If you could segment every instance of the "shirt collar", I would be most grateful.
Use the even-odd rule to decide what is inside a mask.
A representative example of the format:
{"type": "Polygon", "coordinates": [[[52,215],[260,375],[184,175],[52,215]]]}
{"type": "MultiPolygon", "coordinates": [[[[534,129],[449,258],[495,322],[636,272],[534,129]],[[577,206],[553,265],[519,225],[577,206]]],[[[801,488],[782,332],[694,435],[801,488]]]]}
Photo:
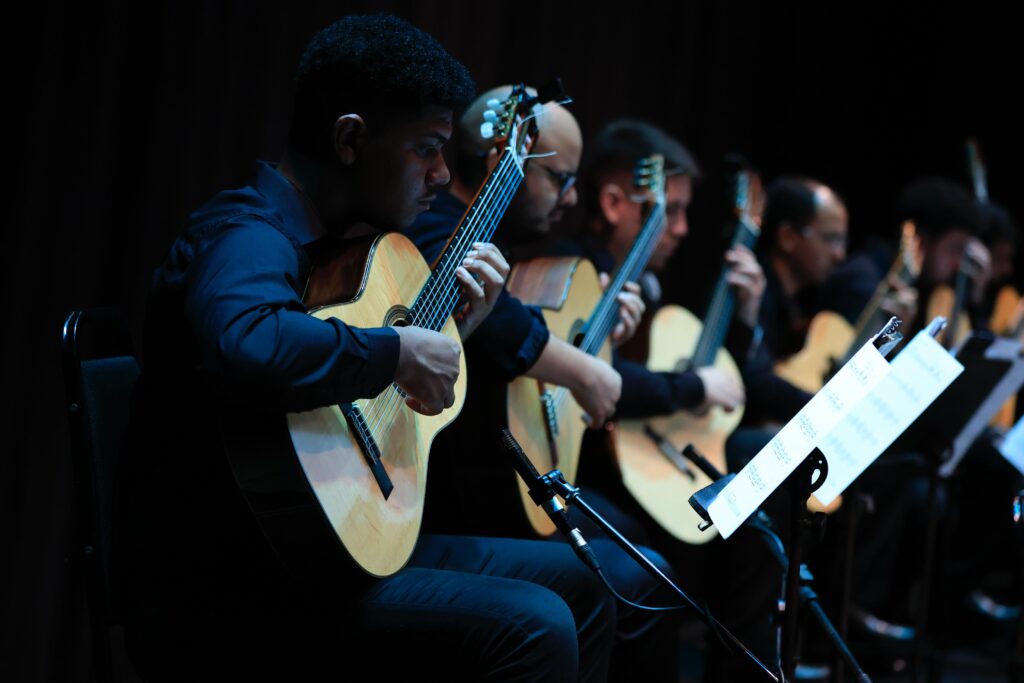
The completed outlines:
{"type": "Polygon", "coordinates": [[[262,161],[258,162],[255,186],[258,193],[264,197],[275,207],[284,220],[284,229],[289,233],[302,245],[308,244],[324,236],[326,232],[320,221],[315,209],[306,195],[287,178],[278,171],[275,164],[262,161]]]}

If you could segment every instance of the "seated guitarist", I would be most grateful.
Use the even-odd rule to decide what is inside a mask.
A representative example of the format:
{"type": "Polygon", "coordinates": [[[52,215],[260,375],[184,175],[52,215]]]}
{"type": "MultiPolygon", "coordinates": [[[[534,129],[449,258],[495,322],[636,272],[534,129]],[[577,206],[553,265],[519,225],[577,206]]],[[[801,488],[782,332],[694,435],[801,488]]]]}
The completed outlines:
{"type": "MultiPolygon", "coordinates": [[[[518,536],[535,534],[526,524],[512,472],[500,450],[497,433],[508,424],[506,400],[509,382],[521,374],[570,389],[596,427],[603,425],[612,414],[621,389],[619,375],[605,362],[550,334],[540,312],[503,291],[486,319],[466,345],[468,381],[467,400],[460,417],[433,442],[424,527],[446,532],[518,536]]],[[[583,143],[578,125],[569,110],[555,104],[538,117],[539,136],[532,154],[545,156],[529,160],[522,183],[495,235],[495,241],[508,248],[521,248],[542,239],[576,201],[574,181],[583,143]]],[[[480,137],[480,124],[487,101],[506,97],[512,88],[504,85],[480,96],[463,116],[457,133],[458,165],[450,189],[440,191],[429,212],[423,214],[407,232],[429,261],[436,257],[493,163],[492,142],[480,137]]],[[[618,626],[619,642],[612,654],[612,679],[640,676],[648,680],[677,680],[676,622],[620,604],[618,626]]],[[[609,540],[597,538],[588,530],[588,537],[613,585],[632,601],[666,603],[665,595],[648,600],[659,587],[637,564],[609,540]]],[[[629,337],[642,313],[642,304],[634,292],[620,295],[620,322],[613,335],[613,343],[629,337]]],[[[637,539],[632,523],[604,505],[600,510],[632,539],[637,539]]],[[[668,572],[665,562],[649,549],[647,553],[668,572]]]]}
{"type": "MultiPolygon", "coordinates": [[[[612,272],[627,254],[641,227],[641,206],[631,199],[633,169],[638,160],[657,152],[665,157],[666,189],[666,227],[652,255],[643,282],[643,295],[652,313],[660,303],[661,289],[657,279],[689,231],[686,213],[692,198],[693,184],[700,176],[699,167],[690,152],[663,131],[642,121],[624,120],[610,124],[599,134],[585,160],[584,178],[587,227],[584,237],[577,242],[559,244],[555,251],[583,254],[595,262],[601,270],[612,272]]],[[[681,409],[701,410],[714,405],[732,410],[744,401],[744,388],[729,375],[716,367],[705,367],[678,373],[649,373],[644,365],[615,355],[615,367],[624,377],[623,395],[617,407],[617,417],[641,417],[671,413],[681,409]]],[[[759,265],[749,249],[739,247],[726,253],[725,259],[731,266],[730,279],[738,296],[738,310],[726,344],[738,359],[746,356],[756,321],[763,281],[759,265]]]]}
{"type": "MultiPolygon", "coordinates": [[[[658,278],[689,231],[686,213],[692,197],[693,185],[701,172],[693,156],[682,144],[654,125],[634,120],[620,120],[607,125],[590,147],[584,163],[583,180],[588,227],[581,240],[559,244],[560,253],[581,253],[593,259],[603,269],[614,270],[641,229],[641,207],[629,198],[633,193],[633,169],[639,160],[657,153],[666,159],[666,229],[651,258],[643,282],[650,313],[661,303],[658,278]]],[[[771,616],[777,601],[780,576],[755,535],[742,529],[726,543],[718,539],[700,547],[684,544],[666,532],[629,496],[607,458],[596,457],[607,449],[604,439],[591,437],[584,441],[585,459],[580,471],[582,484],[597,486],[643,525],[653,547],[665,555],[690,591],[707,598],[715,614],[759,655],[771,659],[774,648],[771,616]]],[[[650,372],[644,364],[616,356],[615,366],[623,376],[623,393],[616,410],[618,415],[641,418],[673,413],[681,409],[701,411],[715,404],[731,410],[744,402],[744,388],[727,373],[712,367],[676,372],[650,372]]],[[[751,250],[740,247],[725,253],[725,262],[731,266],[728,278],[738,298],[737,313],[727,336],[727,346],[738,360],[745,358],[752,339],[765,278],[751,250]]],[[[706,670],[706,680],[757,680],[753,674],[712,643],[706,670]]]]}
{"type": "MultiPolygon", "coordinates": [[[[302,301],[312,244],[347,234],[356,225],[401,229],[409,225],[450,177],[440,150],[451,134],[453,113],[472,99],[473,83],[466,69],[427,34],[392,16],[346,17],[320,32],[308,46],[299,65],[293,122],[286,154],[279,165],[261,164],[251,185],[220,193],[196,211],[154,276],[145,334],[145,365],[134,417],[134,445],[125,464],[124,539],[128,647],[133,661],[147,680],[323,680],[345,676],[354,666],[380,680],[603,680],[613,636],[616,607],[598,579],[565,546],[535,541],[424,536],[406,569],[377,580],[355,570],[319,584],[291,576],[262,535],[227,466],[219,423],[224,414],[251,413],[252,428],[284,422],[284,414],[373,396],[394,381],[406,391],[412,409],[434,415],[453,402],[453,384],[459,371],[459,345],[441,334],[414,327],[362,329],[308,315],[302,301]]],[[[496,250],[484,248],[460,275],[469,308],[460,325],[466,335],[490,310],[508,267],[496,250]]],[[[291,495],[268,487],[267,498],[291,495]]]]}
{"type": "Polygon", "coordinates": [[[815,180],[799,177],[783,177],[769,184],[760,241],[766,286],[759,314],[761,341],[757,352],[749,362],[745,372],[761,381],[748,381],[752,394],[745,421],[756,424],[763,422],[783,424],[791,419],[810,398],[809,394],[775,375],[772,368],[776,359],[792,354],[803,346],[808,324],[818,290],[835,268],[846,258],[848,219],[845,204],[831,188],[815,180]]]}
{"type": "MultiPolygon", "coordinates": [[[[905,221],[912,221],[920,247],[920,274],[912,288],[902,288],[888,303],[887,309],[905,320],[905,337],[924,325],[929,294],[940,286],[953,286],[966,248],[987,272],[990,259],[989,252],[978,237],[981,216],[968,190],[960,184],[937,178],[921,178],[910,183],[902,191],[898,200],[895,226],[899,229],[905,221]]],[[[828,277],[822,291],[820,307],[839,313],[854,323],[897,255],[888,242],[875,240],[849,258],[828,277]]],[[[988,277],[976,279],[967,301],[968,313],[976,324],[983,324],[980,307],[988,277]]]]}
{"type": "MultiPolygon", "coordinates": [[[[868,523],[873,533],[859,541],[854,556],[852,598],[856,606],[852,614],[867,632],[883,636],[909,638],[913,630],[893,628],[894,623],[913,623],[914,614],[906,597],[921,573],[925,546],[920,531],[927,522],[928,489],[926,469],[895,447],[870,466],[857,481],[858,491],[872,501],[868,523]]],[[[941,178],[919,178],[905,186],[898,197],[892,236],[897,239],[906,220],[912,222],[919,247],[920,274],[913,282],[891,281],[892,290],[883,300],[881,309],[904,320],[904,337],[914,335],[928,320],[928,296],[940,286],[952,287],[965,252],[982,265],[988,265],[988,252],[977,236],[984,215],[965,186],[941,178]]],[[[972,589],[990,562],[1007,560],[999,554],[1010,537],[999,513],[1011,500],[1015,474],[982,434],[958,468],[962,509],[957,511],[958,524],[950,555],[965,558],[957,568],[957,581],[947,584],[946,603],[960,609],[968,583],[972,589]]],[[[820,308],[837,312],[853,325],[897,257],[888,241],[874,241],[852,255],[829,276],[822,290],[820,308]]],[[[975,325],[983,325],[987,316],[980,315],[986,277],[976,279],[966,299],[966,314],[975,325]]],[[[938,505],[943,511],[948,505],[940,496],[938,505]]]]}

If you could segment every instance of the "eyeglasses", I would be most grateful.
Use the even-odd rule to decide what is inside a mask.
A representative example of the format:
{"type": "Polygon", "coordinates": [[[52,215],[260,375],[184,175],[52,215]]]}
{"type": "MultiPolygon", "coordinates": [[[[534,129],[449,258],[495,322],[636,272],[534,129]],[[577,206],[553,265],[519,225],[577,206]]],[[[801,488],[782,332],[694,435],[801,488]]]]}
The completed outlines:
{"type": "Polygon", "coordinates": [[[576,172],[564,172],[556,171],[546,166],[534,161],[530,163],[530,167],[539,168],[545,171],[559,189],[559,196],[566,194],[576,181],[576,172]]]}
{"type": "Polygon", "coordinates": [[[801,231],[804,236],[808,236],[812,235],[831,248],[836,249],[846,249],[848,245],[848,236],[844,233],[821,233],[806,225],[801,231]]]}

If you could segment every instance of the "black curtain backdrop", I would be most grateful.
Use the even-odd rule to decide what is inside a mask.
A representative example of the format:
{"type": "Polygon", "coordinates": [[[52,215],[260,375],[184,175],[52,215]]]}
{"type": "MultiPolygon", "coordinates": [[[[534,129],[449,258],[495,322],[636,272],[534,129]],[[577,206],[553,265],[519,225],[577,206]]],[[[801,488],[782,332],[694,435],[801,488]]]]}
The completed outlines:
{"type": "Polygon", "coordinates": [[[692,235],[678,256],[666,288],[685,303],[702,308],[722,245],[714,203],[717,171],[726,152],[741,152],[770,179],[784,173],[810,174],[836,187],[848,199],[855,238],[891,232],[893,204],[900,185],[923,173],[966,180],[964,138],[978,136],[989,166],[990,193],[1021,218],[1019,100],[1019,35],[1009,13],[989,14],[977,3],[867,3],[736,2],[621,3],[607,10],[590,1],[538,4],[452,0],[447,2],[159,3],[37,3],[7,29],[12,35],[6,107],[15,117],[7,133],[14,213],[5,220],[2,259],[4,329],[0,359],[4,448],[0,464],[0,513],[8,526],[1,601],[3,626],[0,676],[6,680],[87,680],[90,659],[82,583],[72,569],[73,497],[59,351],[60,322],[71,309],[113,305],[129,315],[137,341],[149,276],[191,211],[212,194],[246,179],[254,159],[278,159],[283,149],[290,107],[291,75],[301,48],[316,30],[345,13],[391,10],[429,31],[470,67],[481,90],[506,81],[542,82],[561,75],[586,137],[613,118],[626,115],[648,119],[683,139],[708,171],[692,213],[692,235]]]}

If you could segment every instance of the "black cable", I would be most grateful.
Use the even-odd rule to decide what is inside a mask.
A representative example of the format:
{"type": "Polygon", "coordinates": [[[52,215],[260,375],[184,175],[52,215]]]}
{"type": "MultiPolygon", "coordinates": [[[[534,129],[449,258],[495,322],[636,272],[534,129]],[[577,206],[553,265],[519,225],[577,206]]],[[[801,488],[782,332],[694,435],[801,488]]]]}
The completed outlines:
{"type": "Polygon", "coordinates": [[[611,594],[619,601],[636,609],[645,611],[660,612],[676,611],[690,608],[690,605],[682,604],[674,606],[652,606],[642,605],[632,601],[619,593],[611,583],[602,570],[598,569],[597,573],[611,594]]]}

